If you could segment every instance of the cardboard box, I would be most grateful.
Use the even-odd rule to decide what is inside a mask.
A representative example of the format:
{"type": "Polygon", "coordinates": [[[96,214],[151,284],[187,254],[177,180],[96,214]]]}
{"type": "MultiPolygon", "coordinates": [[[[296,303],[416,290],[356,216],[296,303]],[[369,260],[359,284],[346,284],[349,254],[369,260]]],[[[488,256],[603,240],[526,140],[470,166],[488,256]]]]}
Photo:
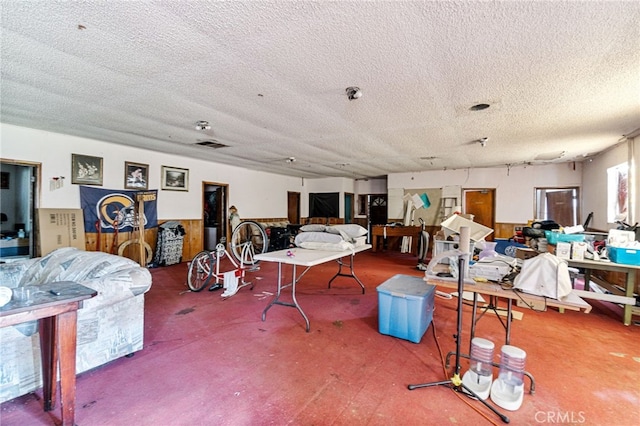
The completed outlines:
{"type": "Polygon", "coordinates": [[[527,259],[537,256],[539,253],[535,250],[531,248],[527,248],[517,247],[516,250],[516,258],[524,260],[527,259]]]}
{"type": "Polygon", "coordinates": [[[572,248],[571,259],[578,260],[584,260],[584,256],[587,250],[587,243],[585,242],[572,242],[572,248]]]}
{"type": "Polygon", "coordinates": [[[38,226],[38,243],[40,256],[45,256],[56,249],[64,247],[74,247],[85,251],[85,241],[83,209],[37,209],[36,214],[38,226]]]}
{"type": "Polygon", "coordinates": [[[571,253],[571,243],[565,242],[558,242],[556,245],[556,252],[555,254],[558,258],[563,259],[570,259],[571,253]]]}

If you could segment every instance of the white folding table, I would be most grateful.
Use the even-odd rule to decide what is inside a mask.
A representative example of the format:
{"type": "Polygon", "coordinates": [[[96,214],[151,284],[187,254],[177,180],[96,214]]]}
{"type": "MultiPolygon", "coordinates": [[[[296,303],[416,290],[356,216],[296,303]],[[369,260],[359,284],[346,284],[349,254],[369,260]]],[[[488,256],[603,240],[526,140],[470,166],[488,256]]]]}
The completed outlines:
{"type": "Polygon", "coordinates": [[[316,250],[300,248],[294,248],[265,253],[256,255],[255,259],[261,261],[274,262],[278,262],[277,294],[274,298],[263,311],[262,320],[265,321],[267,312],[272,306],[276,304],[285,306],[294,307],[298,310],[304,319],[306,324],[306,331],[310,332],[310,323],[306,315],[298,303],[296,297],[296,284],[306,273],[312,267],[330,261],[335,260],[339,263],[338,272],[329,280],[328,287],[330,288],[332,281],[339,276],[351,277],[356,280],[362,289],[364,295],[365,287],[357,277],[354,272],[354,258],[357,253],[370,249],[372,245],[366,244],[350,250],[340,251],[332,251],[316,250]],[[290,283],[283,284],[283,264],[292,265],[292,279],[290,283]],[[283,289],[291,286],[292,303],[279,300],[283,289]],[[304,271],[299,275],[297,273],[297,266],[305,267],[304,271]],[[349,273],[344,273],[342,269],[344,265],[349,267],[349,273]],[[349,262],[347,266],[343,261],[344,257],[349,257],[349,262]]]}

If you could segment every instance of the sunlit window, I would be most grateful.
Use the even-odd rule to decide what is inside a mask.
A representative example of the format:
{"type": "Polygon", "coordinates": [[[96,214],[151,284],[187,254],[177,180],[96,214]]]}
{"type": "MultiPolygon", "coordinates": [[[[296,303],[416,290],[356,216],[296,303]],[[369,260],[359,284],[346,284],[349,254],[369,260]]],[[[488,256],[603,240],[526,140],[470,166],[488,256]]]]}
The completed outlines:
{"type": "Polygon", "coordinates": [[[612,223],[619,221],[626,221],[628,212],[628,163],[624,163],[607,169],[607,222],[612,223]]]}

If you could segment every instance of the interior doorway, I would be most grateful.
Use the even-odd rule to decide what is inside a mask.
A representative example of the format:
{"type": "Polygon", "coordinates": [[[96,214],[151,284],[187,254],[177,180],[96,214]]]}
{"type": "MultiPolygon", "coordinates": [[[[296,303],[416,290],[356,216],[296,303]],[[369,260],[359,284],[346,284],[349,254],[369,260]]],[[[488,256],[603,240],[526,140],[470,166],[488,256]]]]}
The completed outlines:
{"type": "Polygon", "coordinates": [[[300,192],[295,192],[287,191],[287,218],[290,224],[300,224],[300,192]]]}
{"type": "Polygon", "coordinates": [[[353,222],[354,214],[354,193],[344,193],[344,214],[345,224],[349,224],[353,222]]]}
{"type": "MultiPolygon", "coordinates": [[[[35,210],[39,207],[41,164],[6,159],[2,159],[0,163],[1,179],[2,183],[0,187],[1,201],[0,230],[2,235],[0,257],[0,261],[5,262],[13,258],[34,257],[38,255],[36,251],[36,239],[37,233],[35,217],[35,210]]],[[[56,183],[52,181],[52,187],[56,183]]]]}
{"type": "Polygon", "coordinates": [[[203,182],[203,245],[205,250],[213,251],[218,243],[226,244],[228,240],[228,185],[219,183],[209,182],[203,182]]]}
{"type": "MultiPolygon", "coordinates": [[[[495,230],[495,189],[484,189],[465,189],[463,192],[463,209],[465,213],[474,215],[473,221],[480,224],[495,230]]],[[[492,233],[485,239],[492,242],[494,238],[494,233],[492,233]]]]}
{"type": "Polygon", "coordinates": [[[536,188],[536,211],[535,218],[542,220],[553,220],[557,223],[563,226],[573,226],[581,223],[579,207],[579,187],[569,187],[567,188],[536,188]]]}
{"type": "Polygon", "coordinates": [[[386,224],[388,219],[387,200],[387,194],[376,194],[374,195],[368,195],[368,213],[369,221],[370,225],[386,224]]]}

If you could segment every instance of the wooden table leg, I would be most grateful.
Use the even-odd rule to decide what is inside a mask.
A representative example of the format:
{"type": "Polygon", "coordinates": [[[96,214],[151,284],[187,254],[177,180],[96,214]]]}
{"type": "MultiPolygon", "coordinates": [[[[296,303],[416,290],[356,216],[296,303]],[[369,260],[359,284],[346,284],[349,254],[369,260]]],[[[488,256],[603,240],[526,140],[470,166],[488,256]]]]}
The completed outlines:
{"type": "MultiPolygon", "coordinates": [[[[626,279],[625,296],[633,298],[634,296],[635,280],[636,274],[635,270],[629,270],[626,275],[626,279]]],[[[632,308],[633,306],[629,304],[625,304],[623,310],[624,308],[623,315],[623,325],[630,325],[632,317],[632,308]]]]}
{"type": "Polygon", "coordinates": [[[43,381],[44,411],[52,411],[55,407],[56,403],[58,363],[60,366],[60,386],[61,418],[63,426],[74,426],[75,403],[76,359],[77,319],[77,311],[73,310],[56,316],[41,319],[39,324],[43,381]]]}
{"type": "Polygon", "coordinates": [[[590,283],[591,273],[591,269],[587,268],[585,268],[584,281],[584,290],[586,291],[590,291],[590,283]]]}
{"type": "Polygon", "coordinates": [[[58,315],[58,343],[60,370],[60,391],[62,426],[74,426],[75,406],[76,376],[76,358],[77,324],[77,310],[68,312],[58,315]]]}
{"type": "Polygon", "coordinates": [[[56,322],[56,316],[43,318],[39,320],[39,332],[41,352],[41,362],[42,364],[44,411],[51,411],[55,406],[56,401],[57,379],[57,353],[56,346],[57,338],[56,333],[57,327],[56,322]]]}

